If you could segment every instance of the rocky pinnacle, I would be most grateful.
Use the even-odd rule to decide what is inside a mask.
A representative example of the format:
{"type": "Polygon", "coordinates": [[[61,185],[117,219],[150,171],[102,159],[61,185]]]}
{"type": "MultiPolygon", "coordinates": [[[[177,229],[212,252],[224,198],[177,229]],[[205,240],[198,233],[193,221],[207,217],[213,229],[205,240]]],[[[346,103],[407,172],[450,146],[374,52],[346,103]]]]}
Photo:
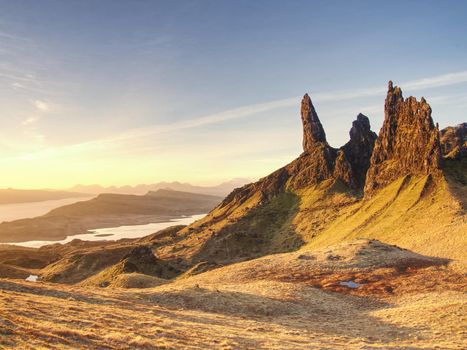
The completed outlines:
{"type": "Polygon", "coordinates": [[[314,146],[317,142],[322,143],[326,143],[326,138],[325,133],[317,114],[314,107],[308,94],[305,94],[302,100],[301,105],[301,115],[303,126],[303,146],[304,152],[309,152],[313,150],[314,146]]]}

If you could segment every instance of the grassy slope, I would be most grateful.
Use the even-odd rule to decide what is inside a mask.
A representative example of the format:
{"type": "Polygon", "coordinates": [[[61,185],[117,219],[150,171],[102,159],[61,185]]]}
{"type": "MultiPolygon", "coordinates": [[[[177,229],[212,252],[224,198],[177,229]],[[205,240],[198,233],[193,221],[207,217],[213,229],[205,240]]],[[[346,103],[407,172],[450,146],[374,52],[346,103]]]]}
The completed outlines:
{"type": "MultiPolygon", "coordinates": [[[[397,180],[379,192],[372,198],[352,203],[341,200],[344,205],[338,210],[338,214],[317,232],[315,237],[305,236],[311,248],[325,246],[356,237],[371,237],[425,254],[455,259],[465,259],[465,249],[467,245],[467,223],[461,204],[452,193],[447,181],[443,179],[433,186],[429,176],[411,178],[405,177],[397,180]]],[[[302,194],[302,207],[307,207],[309,198],[302,194]]],[[[297,228],[303,227],[303,223],[298,223],[297,228]]],[[[306,221],[304,214],[298,216],[306,221]]]]}
{"type": "Polygon", "coordinates": [[[270,253],[293,250],[299,247],[303,243],[295,233],[292,227],[291,222],[298,209],[299,198],[291,192],[284,192],[275,197],[271,202],[248,211],[245,215],[238,220],[218,231],[217,236],[209,241],[197,255],[196,260],[202,260],[206,256],[211,259],[228,261],[234,258],[238,258],[258,256],[270,253]]]}
{"type": "Polygon", "coordinates": [[[372,198],[360,198],[351,192],[340,181],[326,180],[317,185],[295,191],[292,184],[286,184],[286,190],[264,204],[259,191],[250,196],[244,203],[233,200],[226,205],[215,209],[204,218],[176,233],[174,240],[156,249],[156,255],[166,259],[186,259],[193,264],[204,261],[225,264],[278,252],[292,251],[302,246],[321,247],[358,237],[374,238],[425,254],[465,261],[465,251],[467,240],[467,226],[464,208],[467,188],[459,178],[464,172],[457,164],[446,176],[433,180],[431,176],[417,176],[400,178],[378,192],[372,198]]]}

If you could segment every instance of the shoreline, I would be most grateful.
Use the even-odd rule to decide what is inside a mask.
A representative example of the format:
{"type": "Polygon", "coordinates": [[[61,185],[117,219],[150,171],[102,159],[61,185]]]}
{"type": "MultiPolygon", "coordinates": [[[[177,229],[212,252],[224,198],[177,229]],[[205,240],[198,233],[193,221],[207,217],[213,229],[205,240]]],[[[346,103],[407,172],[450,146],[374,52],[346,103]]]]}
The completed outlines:
{"type": "MultiPolygon", "coordinates": [[[[45,238],[31,240],[11,241],[0,240],[0,245],[5,245],[32,248],[39,248],[43,246],[57,244],[65,244],[75,239],[80,239],[84,241],[114,241],[127,238],[129,239],[143,237],[164,228],[180,224],[180,221],[187,221],[187,224],[197,220],[207,214],[203,213],[199,214],[195,214],[163,217],[159,216],[143,216],[128,218],[130,220],[125,220],[120,216],[114,221],[93,225],[98,227],[89,228],[84,232],[79,232],[75,231],[71,234],[67,234],[53,240],[45,238]],[[99,233],[98,230],[115,229],[126,227],[152,225],[156,225],[161,223],[161,227],[152,229],[147,233],[142,234],[137,237],[121,237],[117,234],[107,233],[99,233]],[[98,238],[96,239],[86,239],[80,236],[88,236],[88,238],[98,238]],[[119,237],[116,239],[108,239],[115,236],[119,237]]],[[[140,228],[143,232],[144,228],[140,228]]],[[[57,236],[53,236],[53,238],[57,238],[57,236]]]]}

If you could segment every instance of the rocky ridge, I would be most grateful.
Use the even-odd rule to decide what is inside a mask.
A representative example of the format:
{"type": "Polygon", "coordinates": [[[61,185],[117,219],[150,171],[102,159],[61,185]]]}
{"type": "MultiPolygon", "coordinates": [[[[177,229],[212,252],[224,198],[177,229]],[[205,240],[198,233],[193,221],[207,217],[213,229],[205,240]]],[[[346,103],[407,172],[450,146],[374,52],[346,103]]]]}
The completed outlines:
{"type": "Polygon", "coordinates": [[[351,139],[339,149],[332,148],[327,142],[326,135],[309,95],[305,94],[301,103],[301,114],[303,126],[303,153],[291,163],[256,182],[235,190],[224,199],[220,206],[225,206],[233,201],[242,203],[254,193],[259,191],[262,196],[262,201],[266,201],[281,191],[286,190],[295,190],[317,184],[327,179],[340,180],[351,189],[358,192],[362,190],[365,180],[365,175],[369,165],[374,143],[377,137],[371,129],[368,117],[360,113],[353,123],[349,134],[351,139]]]}

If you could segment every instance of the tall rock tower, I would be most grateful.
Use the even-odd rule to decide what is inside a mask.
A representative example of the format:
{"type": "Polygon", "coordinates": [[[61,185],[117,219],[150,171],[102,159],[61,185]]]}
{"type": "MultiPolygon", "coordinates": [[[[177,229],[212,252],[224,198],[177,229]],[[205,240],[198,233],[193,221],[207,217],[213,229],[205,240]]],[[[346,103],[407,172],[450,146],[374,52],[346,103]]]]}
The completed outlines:
{"type": "Polygon", "coordinates": [[[303,125],[303,146],[304,152],[309,152],[313,150],[313,147],[317,142],[326,143],[326,138],[325,133],[317,114],[310,98],[308,94],[305,94],[301,102],[301,117],[303,125]]]}
{"type": "Polygon", "coordinates": [[[377,140],[376,140],[365,182],[365,195],[370,195],[379,188],[385,186],[403,175],[411,175],[435,173],[439,170],[441,155],[440,140],[438,127],[434,125],[431,115],[431,107],[422,96],[419,102],[413,97],[403,98],[401,89],[389,81],[387,96],[385,102],[385,119],[377,140]]]}

